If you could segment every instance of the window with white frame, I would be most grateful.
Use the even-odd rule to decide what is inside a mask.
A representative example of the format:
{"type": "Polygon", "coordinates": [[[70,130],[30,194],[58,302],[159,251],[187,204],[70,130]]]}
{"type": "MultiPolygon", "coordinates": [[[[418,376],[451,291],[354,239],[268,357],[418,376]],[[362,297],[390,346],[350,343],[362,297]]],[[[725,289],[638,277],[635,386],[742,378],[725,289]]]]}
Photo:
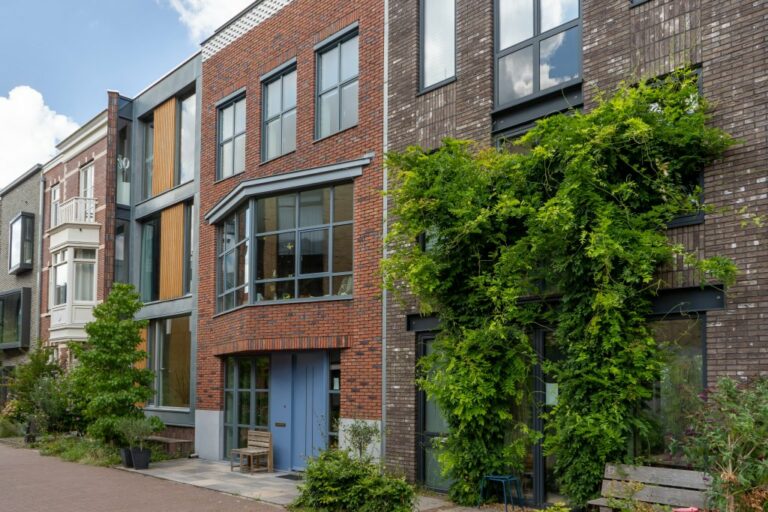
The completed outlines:
{"type": "Polygon", "coordinates": [[[266,161],[294,151],[296,147],[296,134],[297,70],[293,68],[266,82],[263,86],[263,128],[262,160],[266,161]]]}
{"type": "Polygon", "coordinates": [[[358,110],[359,38],[356,32],[345,36],[321,50],[318,54],[317,103],[317,130],[316,137],[320,139],[354,126],[358,123],[358,110]]]}
{"type": "Polygon", "coordinates": [[[581,75],[581,49],[580,0],[496,0],[496,107],[505,107],[578,82],[581,75]]]}
{"type": "Polygon", "coordinates": [[[61,199],[61,194],[60,185],[56,184],[51,187],[50,192],[50,227],[54,227],[58,225],[59,211],[59,207],[61,199]]]}
{"type": "Polygon", "coordinates": [[[53,253],[52,258],[52,275],[51,279],[52,285],[52,305],[57,306],[62,305],[67,303],[68,293],[68,287],[69,275],[67,257],[67,249],[53,253]]]}
{"type": "Polygon", "coordinates": [[[245,171],[246,118],[246,97],[240,97],[219,107],[218,118],[218,179],[223,179],[245,171]]]}
{"type": "Polygon", "coordinates": [[[95,303],[96,291],[96,268],[97,250],[93,248],[66,248],[52,254],[51,291],[51,303],[52,307],[64,305],[71,301],[78,303],[95,303]],[[73,294],[69,292],[73,287],[73,294]]]}
{"type": "Polygon", "coordinates": [[[94,197],[94,167],[92,164],[85,167],[80,170],[80,197],[84,199],[84,220],[93,222],[95,219],[95,202],[93,201],[94,197]]]}
{"type": "Polygon", "coordinates": [[[96,262],[96,249],[86,249],[74,248],[74,273],[75,293],[74,300],[77,302],[92,302],[95,300],[96,262]]]}

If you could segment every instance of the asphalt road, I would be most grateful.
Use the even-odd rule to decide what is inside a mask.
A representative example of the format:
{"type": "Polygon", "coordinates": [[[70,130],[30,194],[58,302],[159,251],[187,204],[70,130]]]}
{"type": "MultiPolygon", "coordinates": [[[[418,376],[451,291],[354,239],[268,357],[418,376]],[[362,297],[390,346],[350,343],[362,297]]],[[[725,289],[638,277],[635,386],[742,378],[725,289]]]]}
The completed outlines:
{"type": "Polygon", "coordinates": [[[0,512],[214,512],[280,512],[282,508],[191,486],[109,468],[100,468],[65,462],[55,457],[44,457],[32,450],[14,448],[0,444],[0,512]]]}

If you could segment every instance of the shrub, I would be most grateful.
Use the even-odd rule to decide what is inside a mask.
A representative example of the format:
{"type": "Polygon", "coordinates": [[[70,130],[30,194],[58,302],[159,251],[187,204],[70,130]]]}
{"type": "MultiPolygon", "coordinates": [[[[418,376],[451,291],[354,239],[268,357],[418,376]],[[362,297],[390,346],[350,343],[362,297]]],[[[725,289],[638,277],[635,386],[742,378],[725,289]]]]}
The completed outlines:
{"type": "Polygon", "coordinates": [[[144,444],[147,438],[153,433],[163,429],[165,424],[157,417],[145,418],[147,417],[138,418],[130,417],[118,420],[116,424],[116,432],[127,442],[130,447],[144,448],[144,444]]]}
{"type": "Polygon", "coordinates": [[[711,504],[714,508],[729,512],[763,512],[765,503],[761,497],[768,497],[768,428],[768,380],[757,380],[749,384],[740,384],[730,379],[721,379],[711,392],[703,394],[699,409],[691,417],[691,430],[682,442],[685,455],[694,466],[709,473],[713,478],[711,493],[711,504]]]}
{"type": "Polygon", "coordinates": [[[380,467],[368,461],[352,458],[347,452],[338,450],[328,450],[323,452],[316,458],[309,461],[305,474],[305,483],[300,486],[300,494],[292,507],[329,512],[410,512],[414,509],[415,497],[415,489],[402,478],[393,477],[382,472],[380,467]]]}
{"type": "Polygon", "coordinates": [[[39,442],[37,446],[43,456],[57,456],[66,461],[96,466],[112,466],[118,464],[120,460],[119,454],[116,448],[102,441],[78,436],[56,436],[49,437],[39,442]]]}
{"type": "Polygon", "coordinates": [[[131,285],[116,283],[106,301],[93,309],[94,320],[85,326],[88,339],[85,346],[75,345],[71,346],[80,364],[72,371],[76,391],[88,423],[88,433],[95,438],[107,441],[116,441],[120,439],[116,429],[119,419],[127,417],[144,417],[140,404],[145,403],[153,396],[152,384],[153,376],[151,370],[137,367],[148,355],[138,348],[142,342],[141,331],[146,326],[146,322],[134,320],[134,316],[143,306],[131,285]]]}
{"type": "Polygon", "coordinates": [[[22,426],[7,417],[0,415],[0,438],[19,437],[23,435],[23,430],[22,426]]]}
{"type": "Polygon", "coordinates": [[[64,375],[41,377],[30,392],[30,399],[34,410],[28,418],[33,419],[36,429],[41,432],[56,433],[70,432],[81,428],[79,414],[76,408],[76,401],[73,397],[71,379],[64,375]]]}
{"type": "Polygon", "coordinates": [[[33,395],[41,379],[56,379],[61,375],[62,371],[58,364],[53,361],[53,348],[42,345],[42,341],[38,341],[37,347],[30,352],[28,361],[16,367],[10,379],[9,389],[14,401],[13,419],[19,422],[25,422],[37,413],[37,407],[33,395]]]}

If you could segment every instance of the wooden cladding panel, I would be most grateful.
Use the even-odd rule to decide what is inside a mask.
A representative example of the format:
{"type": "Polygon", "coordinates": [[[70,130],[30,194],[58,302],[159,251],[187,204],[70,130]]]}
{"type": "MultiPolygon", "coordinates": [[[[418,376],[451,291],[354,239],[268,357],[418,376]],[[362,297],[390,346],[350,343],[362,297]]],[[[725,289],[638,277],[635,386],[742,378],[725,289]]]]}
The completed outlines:
{"type": "Polygon", "coordinates": [[[152,195],[154,196],[173,188],[176,164],[176,144],[177,102],[176,98],[172,98],[161,105],[154,110],[154,157],[152,181],[152,195]]]}
{"type": "MultiPolygon", "coordinates": [[[[147,341],[148,337],[148,329],[146,327],[140,330],[141,342],[137,348],[142,351],[148,352],[148,345],[147,341]]],[[[135,367],[142,369],[147,368],[147,360],[145,359],[135,364],[135,367]]]]}
{"type": "Polygon", "coordinates": [[[176,205],[161,212],[160,270],[159,299],[165,300],[183,296],[184,238],[185,205],[181,203],[176,205]]]}

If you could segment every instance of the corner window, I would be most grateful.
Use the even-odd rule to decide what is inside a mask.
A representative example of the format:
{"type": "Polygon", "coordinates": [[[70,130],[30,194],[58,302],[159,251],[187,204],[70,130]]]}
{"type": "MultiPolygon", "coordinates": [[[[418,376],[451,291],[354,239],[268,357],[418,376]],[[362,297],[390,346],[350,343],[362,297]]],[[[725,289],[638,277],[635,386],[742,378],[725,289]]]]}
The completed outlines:
{"type": "Polygon", "coordinates": [[[68,296],[68,266],[66,250],[53,253],[52,258],[52,274],[51,278],[52,288],[52,305],[55,306],[66,304],[68,296]]]}
{"type": "Polygon", "coordinates": [[[496,0],[496,103],[498,107],[508,106],[556,89],[578,82],[581,72],[580,0],[496,0]]]}
{"type": "Polygon", "coordinates": [[[438,86],[455,77],[456,59],[456,0],[421,0],[421,37],[420,60],[421,89],[423,90],[438,86]]]}
{"type": "Polygon", "coordinates": [[[293,69],[286,72],[263,85],[263,127],[262,160],[267,161],[295,150],[296,146],[296,107],[297,71],[293,69]]]}
{"type": "Polygon", "coordinates": [[[191,384],[191,341],[190,316],[175,317],[151,321],[149,332],[150,336],[149,351],[150,367],[155,373],[155,387],[156,393],[152,404],[159,407],[184,408],[190,408],[191,384]]]}
{"type": "Polygon", "coordinates": [[[320,139],[354,126],[358,123],[358,75],[359,71],[358,52],[358,35],[354,33],[339,40],[324,48],[318,55],[317,98],[317,138],[320,139]]]}
{"type": "Polygon", "coordinates": [[[218,258],[218,309],[222,311],[229,310],[247,303],[249,292],[249,277],[250,217],[250,206],[246,205],[231,216],[219,227],[218,258]]]}
{"type": "Polygon", "coordinates": [[[159,267],[160,255],[160,234],[161,228],[160,217],[156,217],[147,221],[142,224],[141,252],[140,271],[140,292],[142,301],[147,302],[155,301],[159,299],[159,279],[160,271],[159,267]]]}
{"type": "Polygon", "coordinates": [[[96,256],[96,249],[76,249],[74,251],[74,270],[75,292],[74,300],[77,302],[94,302],[95,298],[96,256]]]}
{"type": "Polygon", "coordinates": [[[243,96],[219,108],[218,117],[218,179],[223,179],[245,171],[246,113],[246,100],[243,96]]]}
{"type": "Polygon", "coordinates": [[[29,213],[21,213],[11,221],[9,231],[9,274],[15,274],[30,270],[33,266],[34,238],[34,215],[29,213]]]}
{"type": "Polygon", "coordinates": [[[144,123],[143,128],[144,139],[143,140],[143,148],[142,191],[142,199],[147,199],[153,196],[152,186],[153,178],[154,150],[154,122],[150,120],[144,123]]]}
{"type": "Polygon", "coordinates": [[[196,95],[192,94],[179,102],[179,130],[178,167],[176,185],[182,184],[192,180],[195,172],[195,157],[196,95]]]}

